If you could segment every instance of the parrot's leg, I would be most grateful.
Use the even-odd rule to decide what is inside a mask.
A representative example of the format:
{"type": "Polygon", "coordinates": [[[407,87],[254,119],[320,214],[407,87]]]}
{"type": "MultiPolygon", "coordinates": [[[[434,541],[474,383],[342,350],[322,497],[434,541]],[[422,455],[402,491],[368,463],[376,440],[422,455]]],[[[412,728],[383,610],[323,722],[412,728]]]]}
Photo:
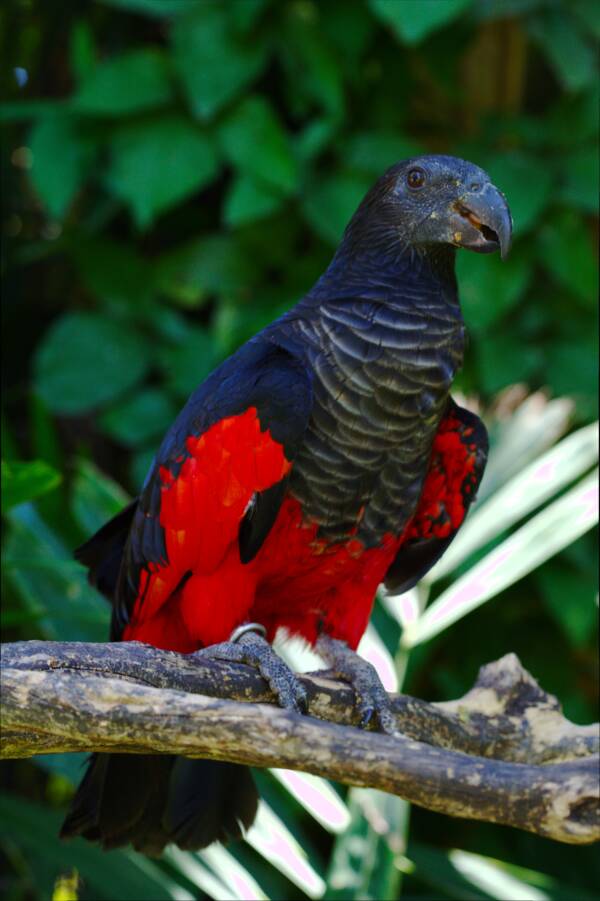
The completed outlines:
{"type": "Polygon", "coordinates": [[[282,708],[291,709],[301,713],[306,713],[307,709],[306,691],[297,676],[275,652],[260,630],[264,633],[263,628],[254,623],[234,630],[230,640],[203,648],[195,653],[200,656],[233,662],[239,662],[256,667],[261,675],[268,683],[282,708]]]}
{"type": "Polygon", "coordinates": [[[374,667],[350,648],[346,642],[321,633],[315,645],[315,649],[338,677],[350,683],[355,692],[357,705],[361,718],[360,727],[365,728],[375,715],[382,731],[391,734],[398,732],[395,718],[389,697],[374,667]]]}

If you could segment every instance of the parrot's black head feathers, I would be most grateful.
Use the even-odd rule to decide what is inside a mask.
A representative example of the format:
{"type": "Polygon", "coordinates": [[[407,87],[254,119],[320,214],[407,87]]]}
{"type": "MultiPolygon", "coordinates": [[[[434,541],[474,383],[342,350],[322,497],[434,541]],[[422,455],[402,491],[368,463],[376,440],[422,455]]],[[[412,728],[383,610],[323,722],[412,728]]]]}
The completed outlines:
{"type": "Polygon", "coordinates": [[[504,257],[509,248],[512,229],[511,216],[504,196],[492,183],[486,172],[472,163],[451,156],[427,155],[399,162],[386,171],[367,194],[347,228],[342,245],[358,253],[362,247],[377,247],[388,251],[409,247],[426,253],[441,246],[463,247],[480,252],[489,252],[499,249],[504,257]]]}

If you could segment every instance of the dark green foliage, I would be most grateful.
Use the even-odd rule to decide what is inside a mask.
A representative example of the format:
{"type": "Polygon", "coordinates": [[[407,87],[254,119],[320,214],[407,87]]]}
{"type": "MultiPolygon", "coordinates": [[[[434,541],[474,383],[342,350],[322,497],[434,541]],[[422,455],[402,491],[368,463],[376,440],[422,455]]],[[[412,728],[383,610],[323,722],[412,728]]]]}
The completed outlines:
{"type": "MultiPolygon", "coordinates": [[[[461,252],[457,268],[471,343],[459,387],[489,403],[498,391],[518,381],[574,398],[577,423],[593,419],[596,395],[597,81],[595,43],[600,35],[598,4],[590,0],[151,0],[14,0],[0,11],[5,44],[3,140],[5,283],[3,302],[5,411],[2,422],[5,611],[6,638],[105,639],[110,614],[71,552],[139,489],[162,434],[190,392],[227,354],[300,297],[323,271],[349,217],[373,180],[395,160],[427,151],[454,153],[485,167],[508,198],[515,218],[515,245],[507,261],[461,252]]],[[[594,889],[593,856],[529,836],[413,811],[409,845],[404,847],[409,809],[396,799],[349,800],[351,823],[346,836],[329,837],[274,778],[263,775],[268,801],[308,852],[315,894],[325,878],[328,898],[508,897],[482,889],[473,872],[490,881],[489,858],[499,858],[512,877],[553,897],[587,897],[594,889]],[[487,856],[470,863],[448,856],[449,847],[487,856]],[[388,821],[393,841],[372,827],[388,821]]],[[[512,649],[576,719],[591,720],[594,706],[594,551],[589,534],[459,623],[412,651],[404,690],[431,699],[456,696],[472,684],[478,666],[512,649]]],[[[76,868],[83,879],[81,898],[236,897],[230,862],[168,859],[149,863],[132,854],[103,855],[81,843],[63,847],[54,836],[75,772],[52,757],[10,765],[3,784],[19,794],[2,796],[2,854],[11,874],[2,886],[13,901],[50,897],[57,876],[76,868]]],[[[245,845],[235,855],[272,897],[302,897],[302,852],[285,850],[296,869],[245,845]]],[[[374,620],[392,655],[397,651],[399,624],[379,605],[374,620]]]]}

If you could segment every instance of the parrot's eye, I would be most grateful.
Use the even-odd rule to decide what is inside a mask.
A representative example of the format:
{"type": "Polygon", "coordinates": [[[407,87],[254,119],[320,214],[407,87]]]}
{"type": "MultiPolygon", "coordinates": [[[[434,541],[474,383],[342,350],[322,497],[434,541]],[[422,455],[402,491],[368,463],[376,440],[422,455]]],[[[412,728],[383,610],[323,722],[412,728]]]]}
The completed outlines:
{"type": "Polygon", "coordinates": [[[425,172],[419,168],[412,168],[408,173],[406,179],[409,188],[416,189],[422,187],[426,179],[425,172]]]}

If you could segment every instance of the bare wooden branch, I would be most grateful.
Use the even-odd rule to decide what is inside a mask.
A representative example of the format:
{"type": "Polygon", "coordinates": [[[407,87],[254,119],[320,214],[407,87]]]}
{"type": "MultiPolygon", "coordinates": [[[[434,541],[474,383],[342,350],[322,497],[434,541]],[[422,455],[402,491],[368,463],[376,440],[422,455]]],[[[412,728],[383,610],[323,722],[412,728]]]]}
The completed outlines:
{"type": "Polygon", "coordinates": [[[344,783],[382,789],[441,813],[511,825],[568,843],[588,843],[600,838],[598,726],[576,726],[563,717],[557,700],[543,691],[512,654],[482,668],[474,688],[458,701],[432,704],[400,694],[392,698],[400,736],[389,736],[357,729],[352,689],[313,673],[302,677],[309,698],[309,715],[303,717],[277,708],[267,683],[250,667],[160,651],[136,642],[105,644],[22,642],[2,647],[2,757],[16,757],[80,750],[172,753],[303,770],[344,783]]]}

